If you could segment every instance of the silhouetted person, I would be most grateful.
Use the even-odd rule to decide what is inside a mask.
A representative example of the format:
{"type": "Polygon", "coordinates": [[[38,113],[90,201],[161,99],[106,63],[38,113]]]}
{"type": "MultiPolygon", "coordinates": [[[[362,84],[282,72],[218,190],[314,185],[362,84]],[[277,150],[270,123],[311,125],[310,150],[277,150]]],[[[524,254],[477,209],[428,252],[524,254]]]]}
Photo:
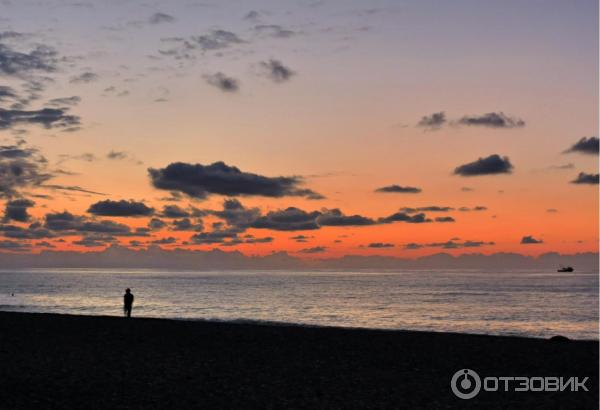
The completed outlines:
{"type": "Polygon", "coordinates": [[[124,296],[124,312],[127,317],[131,317],[132,306],[134,300],[134,296],[129,288],[127,288],[125,292],[126,292],[124,296]]]}

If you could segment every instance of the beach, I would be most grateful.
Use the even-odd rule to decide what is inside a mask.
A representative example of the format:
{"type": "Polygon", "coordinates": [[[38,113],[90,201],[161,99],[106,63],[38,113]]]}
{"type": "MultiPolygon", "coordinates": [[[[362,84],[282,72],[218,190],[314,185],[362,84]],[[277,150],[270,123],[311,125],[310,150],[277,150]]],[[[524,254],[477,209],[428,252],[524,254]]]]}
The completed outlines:
{"type": "Polygon", "coordinates": [[[394,331],[194,321],[0,312],[0,408],[5,409],[213,409],[307,409],[488,408],[598,408],[598,341],[553,341],[541,339],[428,332],[394,331]],[[482,391],[470,400],[459,399],[451,392],[450,381],[454,373],[463,368],[473,369],[481,376],[536,376],[589,377],[586,386],[590,392],[524,392],[482,391]]]}

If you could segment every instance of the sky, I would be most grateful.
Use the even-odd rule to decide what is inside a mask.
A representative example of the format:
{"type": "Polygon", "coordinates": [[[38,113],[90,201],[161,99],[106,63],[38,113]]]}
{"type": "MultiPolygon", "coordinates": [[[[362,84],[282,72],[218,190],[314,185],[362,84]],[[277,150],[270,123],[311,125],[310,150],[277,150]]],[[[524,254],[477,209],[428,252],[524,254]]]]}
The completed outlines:
{"type": "Polygon", "coordinates": [[[534,256],[552,251],[564,253],[598,252],[598,3],[594,1],[300,1],[112,1],[0,0],[0,253],[38,253],[47,250],[97,252],[112,247],[239,251],[249,256],[285,252],[301,258],[332,258],[348,255],[380,255],[413,258],[445,251],[451,254],[512,252],[534,256]]]}

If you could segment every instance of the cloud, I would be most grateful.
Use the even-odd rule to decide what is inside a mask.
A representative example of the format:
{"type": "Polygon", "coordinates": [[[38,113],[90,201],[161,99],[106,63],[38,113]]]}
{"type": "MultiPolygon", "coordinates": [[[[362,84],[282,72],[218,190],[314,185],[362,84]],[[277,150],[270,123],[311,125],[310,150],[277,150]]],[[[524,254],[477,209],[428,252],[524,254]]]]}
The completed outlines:
{"type": "Polygon", "coordinates": [[[293,30],[286,29],[279,25],[271,24],[268,25],[265,24],[261,25],[255,25],[254,30],[257,34],[275,38],[289,38],[295,36],[297,32],[291,31],[293,30]]]}
{"type": "Polygon", "coordinates": [[[319,211],[307,212],[294,207],[288,207],[287,209],[274,211],[269,212],[252,223],[251,227],[259,229],[269,229],[283,231],[310,230],[320,229],[317,219],[321,214],[319,211]]]}
{"type": "Polygon", "coordinates": [[[577,152],[585,154],[595,155],[599,155],[599,146],[600,146],[598,137],[593,136],[588,138],[584,137],[582,138],[572,146],[564,152],[567,153],[577,152]]]}
{"type": "Polygon", "coordinates": [[[218,211],[208,211],[208,213],[224,220],[229,226],[238,230],[243,231],[249,227],[260,217],[261,213],[258,208],[246,208],[236,199],[228,199],[223,202],[223,209],[218,211]]]}
{"type": "Polygon", "coordinates": [[[522,119],[508,116],[501,112],[498,113],[493,112],[476,116],[478,115],[470,116],[465,116],[458,120],[458,124],[469,126],[479,126],[495,128],[511,128],[524,127],[525,123],[522,119]]]}
{"type": "Polygon", "coordinates": [[[165,205],[162,211],[160,216],[166,218],[185,218],[190,216],[189,212],[176,205],[165,205]]]}
{"type": "Polygon", "coordinates": [[[43,45],[39,45],[29,52],[22,52],[16,51],[6,44],[0,44],[0,74],[11,76],[21,77],[36,72],[51,73],[56,71],[59,58],[58,53],[51,47],[43,45]]]}
{"type": "Polygon", "coordinates": [[[82,83],[88,83],[96,81],[99,77],[98,74],[91,72],[88,71],[80,74],[76,76],[71,77],[69,81],[71,83],[77,84],[82,83]]]}
{"type": "Polygon", "coordinates": [[[205,79],[207,83],[219,89],[224,92],[229,92],[231,93],[239,91],[239,81],[233,77],[229,77],[224,74],[219,72],[212,74],[208,75],[204,75],[204,79],[205,79]]]}
{"type": "Polygon", "coordinates": [[[191,219],[187,218],[183,218],[181,219],[177,219],[173,221],[172,226],[172,230],[177,231],[195,231],[199,232],[204,230],[204,226],[203,222],[199,219],[195,224],[191,219]]]}
{"type": "Polygon", "coordinates": [[[500,157],[497,153],[484,158],[480,158],[476,161],[459,166],[454,171],[454,175],[467,176],[471,176],[486,175],[507,173],[511,173],[513,168],[514,168],[508,157],[500,157]]]}
{"type": "Polygon", "coordinates": [[[127,153],[124,152],[111,150],[106,156],[108,159],[115,160],[120,160],[125,159],[128,157],[127,153]]]}
{"type": "Polygon", "coordinates": [[[313,236],[298,235],[288,238],[299,243],[305,243],[309,241],[310,239],[314,238],[313,236]]]}
{"type": "Polygon", "coordinates": [[[543,243],[543,240],[540,240],[536,239],[532,236],[523,236],[520,242],[522,244],[539,244],[543,243]]]}
{"type": "Polygon", "coordinates": [[[36,203],[28,199],[15,199],[17,200],[7,201],[5,205],[5,209],[3,221],[6,222],[12,220],[20,222],[25,222],[29,221],[30,217],[28,213],[28,208],[33,207],[36,203]]]}
{"type": "Polygon", "coordinates": [[[18,125],[40,125],[48,129],[55,128],[62,128],[66,130],[77,128],[80,124],[80,117],[67,114],[68,108],[45,108],[38,110],[16,110],[0,108],[0,130],[12,128],[18,125]]]}
{"type": "Polygon", "coordinates": [[[428,219],[424,213],[420,213],[412,215],[402,212],[397,212],[387,217],[381,218],[379,221],[382,223],[405,222],[408,223],[426,223],[431,222],[431,219],[428,219]]]}
{"type": "Polygon", "coordinates": [[[74,106],[80,103],[82,99],[78,96],[73,96],[69,97],[55,98],[48,101],[47,105],[51,107],[57,107],[59,108],[69,106],[74,106]]]}
{"type": "Polygon", "coordinates": [[[164,13],[158,12],[149,17],[149,23],[152,24],[171,23],[177,20],[172,16],[164,13]]]}
{"type": "Polygon", "coordinates": [[[204,51],[213,50],[217,50],[226,48],[231,46],[231,45],[244,43],[245,42],[234,33],[229,31],[218,29],[220,30],[212,30],[209,34],[192,37],[192,41],[199,47],[204,51]]]}
{"type": "Polygon", "coordinates": [[[22,252],[29,251],[31,248],[29,244],[15,241],[5,240],[0,240],[0,249],[5,250],[17,252],[22,252]]]}
{"type": "Polygon", "coordinates": [[[90,206],[87,211],[89,213],[100,216],[127,217],[149,216],[154,213],[154,209],[147,206],[144,203],[131,200],[128,201],[124,200],[115,201],[111,200],[105,200],[94,203],[90,206]]]}
{"type": "Polygon", "coordinates": [[[281,83],[290,80],[296,73],[289,68],[284,65],[278,60],[271,59],[268,61],[259,62],[262,69],[263,68],[268,78],[277,83],[281,83]]]}
{"type": "Polygon", "coordinates": [[[165,237],[167,238],[163,238],[156,240],[154,240],[150,243],[157,244],[172,244],[177,243],[177,239],[174,237],[165,237]]]}
{"type": "Polygon", "coordinates": [[[148,223],[148,228],[151,230],[159,230],[165,227],[167,224],[163,221],[157,218],[152,218],[148,223]]]}
{"type": "Polygon", "coordinates": [[[582,172],[580,172],[575,180],[571,181],[571,183],[576,184],[590,184],[594,185],[595,184],[599,184],[599,174],[589,174],[582,172]]]}
{"type": "Polygon", "coordinates": [[[454,208],[446,206],[427,206],[423,207],[412,208],[408,207],[404,207],[399,210],[402,212],[408,213],[423,212],[449,212],[454,210],[454,208]]]}
{"type": "Polygon", "coordinates": [[[346,216],[338,209],[325,210],[325,211],[317,217],[317,223],[321,226],[359,226],[372,225],[376,223],[373,219],[359,215],[352,215],[346,216]]]}
{"type": "Polygon", "coordinates": [[[386,186],[376,189],[375,192],[382,193],[418,193],[422,192],[422,189],[420,188],[408,186],[390,185],[386,186]]]}
{"type": "Polygon", "coordinates": [[[430,129],[431,130],[437,130],[447,122],[446,117],[444,112],[437,112],[427,116],[423,116],[417,125],[417,126],[430,129]]]}
{"type": "Polygon", "coordinates": [[[463,242],[458,241],[455,239],[444,242],[422,243],[409,243],[404,245],[403,248],[407,250],[414,250],[424,248],[434,248],[451,249],[472,248],[486,246],[491,246],[496,244],[494,242],[478,241],[467,240],[463,242]]]}
{"type": "Polygon", "coordinates": [[[446,217],[436,217],[435,220],[436,222],[443,223],[450,223],[455,222],[455,219],[453,217],[449,216],[444,216],[446,217]]]}
{"type": "Polygon", "coordinates": [[[324,253],[327,249],[326,247],[321,246],[317,246],[316,247],[306,248],[298,251],[299,253],[308,254],[324,253]]]}
{"type": "Polygon", "coordinates": [[[486,211],[488,208],[484,206],[476,206],[472,208],[466,207],[461,207],[457,210],[459,211],[462,212],[469,212],[473,211],[477,212],[482,211],[486,211]]]}
{"type": "Polygon", "coordinates": [[[204,199],[213,194],[232,196],[256,196],[273,197],[296,196],[310,197],[316,193],[308,189],[303,189],[298,186],[304,181],[299,177],[269,177],[241,171],[237,167],[229,166],[223,162],[216,162],[210,165],[192,164],[178,162],[169,164],[166,168],[157,169],[149,168],[148,170],[153,186],[158,189],[182,192],[193,198],[204,199]]]}
{"type": "Polygon", "coordinates": [[[9,198],[17,195],[20,189],[32,187],[38,187],[55,176],[47,171],[47,161],[36,149],[24,147],[23,144],[18,145],[0,146],[0,198],[9,198]]]}
{"type": "Polygon", "coordinates": [[[391,248],[395,247],[395,245],[391,243],[387,243],[375,242],[376,243],[371,243],[367,246],[370,248],[391,248]]]}

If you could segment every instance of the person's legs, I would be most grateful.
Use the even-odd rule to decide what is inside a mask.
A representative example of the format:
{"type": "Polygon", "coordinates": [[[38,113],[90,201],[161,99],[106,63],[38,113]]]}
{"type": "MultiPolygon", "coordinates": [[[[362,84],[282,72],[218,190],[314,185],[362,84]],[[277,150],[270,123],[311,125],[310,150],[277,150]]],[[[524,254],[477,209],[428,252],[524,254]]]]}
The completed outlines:
{"type": "Polygon", "coordinates": [[[131,315],[132,308],[130,307],[126,309],[127,313],[127,316],[128,318],[132,316],[131,315]]]}

